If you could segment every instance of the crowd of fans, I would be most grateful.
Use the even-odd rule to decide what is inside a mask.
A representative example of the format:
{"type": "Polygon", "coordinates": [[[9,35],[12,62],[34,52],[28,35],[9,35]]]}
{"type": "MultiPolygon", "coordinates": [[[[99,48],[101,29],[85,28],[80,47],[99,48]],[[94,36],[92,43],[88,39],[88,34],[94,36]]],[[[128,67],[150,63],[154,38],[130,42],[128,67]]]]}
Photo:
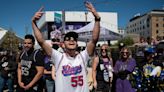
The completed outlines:
{"type": "MultiPolygon", "coordinates": [[[[120,55],[115,57],[119,58],[117,60],[113,60],[114,54],[113,56],[111,51],[112,51],[111,47],[107,44],[104,44],[100,47],[96,48],[94,56],[91,57],[87,65],[88,75],[88,85],[90,89],[90,92],[126,92],[159,92],[163,90],[164,90],[163,82],[164,82],[163,62],[164,58],[164,52],[163,48],[156,48],[158,44],[152,44],[150,45],[143,40],[143,38],[141,38],[140,43],[138,43],[134,44],[135,51],[133,52],[122,43],[115,49],[117,49],[121,50],[117,53],[120,55]],[[157,50],[160,49],[160,52],[157,50]]],[[[14,90],[17,90],[19,85],[18,81],[17,70],[19,62],[16,57],[17,57],[17,53],[10,50],[1,49],[0,54],[0,60],[1,58],[0,66],[0,88],[1,92],[4,90],[8,89],[9,92],[14,92],[14,90]]],[[[44,73],[40,79],[39,81],[40,87],[41,92],[47,91],[48,92],[54,92],[55,90],[55,67],[51,61],[45,53],[41,50],[43,52],[44,58],[42,61],[44,61],[44,73]]],[[[58,44],[58,48],[54,48],[64,53],[64,47],[62,42],[61,45],[58,44]]]]}
{"type": "MultiPolygon", "coordinates": [[[[123,43],[120,43],[116,51],[117,55],[114,55],[112,49],[108,44],[104,44],[100,47],[96,47],[97,42],[99,38],[100,28],[100,24],[101,18],[91,3],[85,2],[87,9],[92,13],[95,18],[95,22],[94,26],[91,40],[87,44],[86,48],[81,50],[77,49],[78,45],[77,43],[78,39],[78,34],[75,32],[69,32],[65,34],[64,38],[62,43],[60,43],[60,39],[56,39],[56,36],[51,38],[52,42],[52,46],[46,43],[42,36],[41,32],[36,23],[41,17],[43,15],[42,8],[37,12],[32,19],[32,24],[34,35],[29,34],[25,35],[23,46],[23,48],[17,53],[10,50],[1,49],[0,54],[0,92],[1,92],[7,88],[9,92],[14,92],[16,89],[16,92],[79,92],[140,92],[164,92],[164,69],[163,65],[164,57],[164,48],[156,48],[159,43],[159,39],[157,42],[154,38],[147,38],[147,42],[142,36],[139,43],[135,43],[133,47],[136,51],[133,51],[127,46],[123,43]],[[41,47],[40,49],[34,49],[35,41],[34,36],[41,47]]],[[[54,31],[51,35],[53,35],[54,31]]]]}

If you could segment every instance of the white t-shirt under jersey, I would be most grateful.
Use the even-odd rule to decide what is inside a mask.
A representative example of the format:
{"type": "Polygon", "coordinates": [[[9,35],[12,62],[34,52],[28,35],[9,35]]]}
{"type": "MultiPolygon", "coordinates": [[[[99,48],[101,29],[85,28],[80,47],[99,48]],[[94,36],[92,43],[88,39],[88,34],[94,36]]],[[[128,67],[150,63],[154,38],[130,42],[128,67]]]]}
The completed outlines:
{"type": "Polygon", "coordinates": [[[56,78],[55,83],[56,87],[55,89],[56,91],[54,92],[89,92],[87,81],[86,68],[87,61],[89,60],[89,54],[88,56],[87,50],[85,50],[76,55],[76,57],[71,57],[65,53],[61,53],[53,49],[52,53],[52,57],[51,55],[54,65],[55,63],[56,71],[56,78]]]}

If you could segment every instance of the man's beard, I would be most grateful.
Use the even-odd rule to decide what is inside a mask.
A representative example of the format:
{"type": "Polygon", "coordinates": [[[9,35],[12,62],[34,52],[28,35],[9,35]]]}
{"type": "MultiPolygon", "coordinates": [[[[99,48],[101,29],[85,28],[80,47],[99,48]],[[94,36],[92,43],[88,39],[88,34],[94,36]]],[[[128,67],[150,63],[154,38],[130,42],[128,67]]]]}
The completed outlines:
{"type": "Polygon", "coordinates": [[[26,47],[23,49],[27,52],[31,49],[26,47]]]}
{"type": "Polygon", "coordinates": [[[33,48],[24,48],[25,51],[28,52],[33,50],[33,48]]]}

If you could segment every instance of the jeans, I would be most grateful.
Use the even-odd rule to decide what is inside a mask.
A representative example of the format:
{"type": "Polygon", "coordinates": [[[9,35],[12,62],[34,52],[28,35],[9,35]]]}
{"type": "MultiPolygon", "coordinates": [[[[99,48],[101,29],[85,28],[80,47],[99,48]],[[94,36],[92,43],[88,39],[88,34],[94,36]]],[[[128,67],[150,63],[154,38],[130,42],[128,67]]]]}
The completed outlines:
{"type": "Polygon", "coordinates": [[[7,84],[9,91],[9,92],[13,92],[13,79],[9,78],[5,78],[1,76],[0,77],[0,92],[3,92],[3,89],[6,83],[7,83],[7,84]]]}
{"type": "Polygon", "coordinates": [[[47,92],[55,92],[55,81],[46,79],[46,86],[47,92]]]}

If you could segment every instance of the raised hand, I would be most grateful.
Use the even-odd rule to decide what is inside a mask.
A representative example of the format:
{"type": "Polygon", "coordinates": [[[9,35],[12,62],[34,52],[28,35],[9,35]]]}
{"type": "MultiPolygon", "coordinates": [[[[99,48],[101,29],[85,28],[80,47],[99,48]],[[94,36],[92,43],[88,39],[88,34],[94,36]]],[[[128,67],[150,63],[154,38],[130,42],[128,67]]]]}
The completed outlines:
{"type": "Polygon", "coordinates": [[[44,7],[42,6],[35,14],[32,19],[32,21],[36,21],[39,20],[44,13],[43,11],[44,7]]]}
{"type": "Polygon", "coordinates": [[[97,18],[99,18],[100,17],[96,10],[92,4],[90,2],[86,1],[85,4],[85,5],[88,10],[88,11],[92,12],[93,15],[97,18]]]}

